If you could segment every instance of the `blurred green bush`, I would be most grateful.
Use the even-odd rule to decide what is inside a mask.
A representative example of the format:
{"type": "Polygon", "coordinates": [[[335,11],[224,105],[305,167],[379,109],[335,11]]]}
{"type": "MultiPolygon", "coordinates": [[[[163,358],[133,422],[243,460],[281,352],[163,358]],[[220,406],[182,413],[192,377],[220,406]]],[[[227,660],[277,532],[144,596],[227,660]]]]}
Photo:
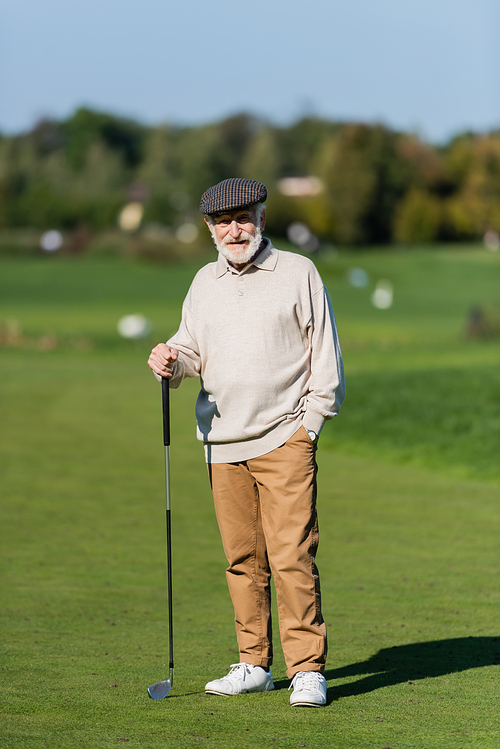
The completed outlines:
{"type": "Polygon", "coordinates": [[[36,252],[35,231],[58,229],[65,234],[65,251],[119,252],[165,257],[209,251],[210,243],[180,230],[187,225],[203,228],[198,209],[199,196],[209,186],[229,176],[245,176],[266,182],[269,193],[268,232],[283,237],[292,221],[303,221],[322,242],[353,246],[394,242],[408,244],[439,241],[458,241],[482,238],[486,231],[500,233],[500,131],[484,134],[464,133],[441,147],[429,145],[413,134],[396,132],[380,124],[338,123],[309,117],[284,128],[245,114],[201,126],[179,127],[168,125],[148,127],[129,120],[82,108],[65,121],[41,120],[30,132],[0,139],[0,253],[36,252]],[[130,202],[141,204],[143,213],[138,226],[119,237],[118,220],[121,210],[130,202]],[[283,179],[315,177],[316,190],[292,192],[283,189],[283,179]]]}

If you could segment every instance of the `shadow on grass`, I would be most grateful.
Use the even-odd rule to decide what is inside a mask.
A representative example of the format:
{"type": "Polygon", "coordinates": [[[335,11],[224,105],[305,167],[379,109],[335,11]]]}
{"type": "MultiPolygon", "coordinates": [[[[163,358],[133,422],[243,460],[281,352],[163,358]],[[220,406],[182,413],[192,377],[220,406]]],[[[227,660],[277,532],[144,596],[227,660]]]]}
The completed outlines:
{"type": "MultiPolygon", "coordinates": [[[[416,643],[397,646],[380,650],[366,661],[346,666],[342,668],[324,671],[327,681],[359,676],[365,676],[357,681],[328,688],[328,704],[341,698],[365,694],[383,687],[446,675],[470,669],[500,664],[500,637],[469,637],[416,643]]],[[[288,688],[289,682],[284,680],[275,683],[276,688],[288,688]]]]}

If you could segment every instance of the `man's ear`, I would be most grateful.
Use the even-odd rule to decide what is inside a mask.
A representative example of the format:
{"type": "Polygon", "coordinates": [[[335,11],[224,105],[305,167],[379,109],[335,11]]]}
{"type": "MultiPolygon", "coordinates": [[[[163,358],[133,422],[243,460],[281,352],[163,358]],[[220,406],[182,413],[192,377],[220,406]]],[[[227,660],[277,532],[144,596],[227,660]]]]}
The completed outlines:
{"type": "Polygon", "coordinates": [[[260,227],[261,231],[263,231],[265,227],[266,219],[266,210],[265,207],[262,211],[260,218],[260,227]]]}
{"type": "Polygon", "coordinates": [[[209,221],[207,217],[208,216],[204,216],[204,220],[209,229],[210,233],[213,234],[213,226],[209,221]]]}

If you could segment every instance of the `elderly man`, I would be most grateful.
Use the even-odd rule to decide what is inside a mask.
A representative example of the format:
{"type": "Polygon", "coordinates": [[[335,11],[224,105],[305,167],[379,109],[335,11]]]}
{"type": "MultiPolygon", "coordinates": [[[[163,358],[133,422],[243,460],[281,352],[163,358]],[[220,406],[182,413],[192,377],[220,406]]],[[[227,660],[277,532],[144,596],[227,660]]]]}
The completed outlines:
{"type": "Polygon", "coordinates": [[[277,250],[262,234],[265,224],[266,186],[252,180],[232,178],[211,187],[202,196],[200,207],[220,256],[198,272],[184,302],[180,330],[166,343],[153,348],[148,363],[158,378],[170,377],[171,387],[177,388],[185,377],[200,376],[201,387],[196,406],[198,437],[204,444],[216,514],[228,563],[227,581],[234,608],[240,661],[224,677],[209,682],[204,689],[209,694],[232,695],[273,689],[270,578],[274,577],[282,647],[293,692],[289,701],[295,706],[320,706],[326,704],[326,682],[323,674],[327,649],[326,629],[321,610],[319,575],[315,562],[318,540],[316,501],[316,446],[324,422],[337,414],[344,397],[343,368],[334,315],[325,287],[312,261],[300,255],[277,250]]]}

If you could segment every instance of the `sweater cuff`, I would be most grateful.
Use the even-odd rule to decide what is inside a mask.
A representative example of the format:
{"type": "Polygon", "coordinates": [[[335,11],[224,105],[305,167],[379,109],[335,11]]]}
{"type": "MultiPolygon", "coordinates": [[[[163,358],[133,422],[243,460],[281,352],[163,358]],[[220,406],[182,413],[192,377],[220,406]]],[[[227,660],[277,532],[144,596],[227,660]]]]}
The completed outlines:
{"type": "Polygon", "coordinates": [[[324,417],[318,412],[312,409],[308,409],[304,415],[303,421],[303,425],[306,429],[314,431],[315,433],[319,435],[324,425],[325,421],[324,417]]]}

